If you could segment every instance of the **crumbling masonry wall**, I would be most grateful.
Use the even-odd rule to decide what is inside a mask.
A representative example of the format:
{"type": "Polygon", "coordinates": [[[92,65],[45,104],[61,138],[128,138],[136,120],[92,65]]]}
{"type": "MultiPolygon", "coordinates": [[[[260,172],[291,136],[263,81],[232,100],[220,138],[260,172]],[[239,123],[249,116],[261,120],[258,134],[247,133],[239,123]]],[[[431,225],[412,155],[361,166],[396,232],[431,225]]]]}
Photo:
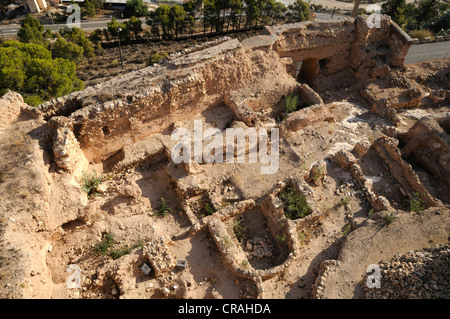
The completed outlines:
{"type": "Polygon", "coordinates": [[[197,48],[170,56],[163,63],[134,72],[45,103],[28,111],[47,119],[57,116],[67,117],[65,121],[54,121],[56,134],[55,141],[56,157],[62,160],[57,164],[67,170],[78,165],[63,155],[67,153],[61,146],[69,147],[71,152],[85,157],[88,162],[103,161],[126,146],[141,140],[154,133],[163,131],[178,121],[184,120],[207,109],[224,103],[243,121],[249,126],[264,125],[264,119],[259,112],[267,106],[267,100],[272,103],[302,87],[293,77],[298,62],[313,58],[319,62],[320,74],[328,75],[350,67],[355,77],[370,76],[376,68],[400,65],[411,43],[407,35],[403,34],[387,15],[381,18],[381,28],[368,28],[363,17],[299,23],[265,28],[267,34],[240,42],[226,37],[197,48]],[[72,131],[79,145],[71,142],[66,129],[72,131]],[[76,151],[77,146],[82,152],[76,151]]]}

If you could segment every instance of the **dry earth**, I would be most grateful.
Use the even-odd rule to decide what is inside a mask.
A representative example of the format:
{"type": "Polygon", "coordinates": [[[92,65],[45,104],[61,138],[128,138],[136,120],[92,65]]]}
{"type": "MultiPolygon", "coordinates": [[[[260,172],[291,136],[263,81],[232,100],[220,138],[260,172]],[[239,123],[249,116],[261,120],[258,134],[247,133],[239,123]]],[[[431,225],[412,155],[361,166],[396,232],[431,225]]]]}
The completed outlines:
{"type": "MultiPolygon", "coordinates": [[[[329,29],[302,24],[274,29],[270,35],[239,42],[228,38],[174,57],[163,63],[81,92],[81,105],[66,97],[34,109],[24,104],[20,95],[10,92],[0,101],[0,232],[0,297],[12,298],[362,298],[375,296],[367,286],[367,266],[375,264],[387,268],[390,260],[410,252],[448,243],[450,232],[449,58],[405,66],[370,64],[369,74],[360,68],[343,67],[335,71],[326,61],[320,63],[322,73],[314,77],[303,67],[298,77],[286,61],[296,59],[298,55],[287,56],[290,34],[300,34],[316,49],[331,42],[315,42],[322,34],[308,39],[307,32],[324,32],[329,39],[329,29]],[[261,163],[228,163],[175,164],[171,159],[171,134],[176,127],[193,131],[194,120],[202,120],[203,130],[250,126],[280,129],[279,168],[275,174],[261,175],[261,163]],[[294,220],[286,217],[281,195],[289,186],[309,204],[308,216],[294,220]],[[94,172],[103,178],[93,197],[82,190],[83,174],[94,172]],[[100,254],[98,249],[107,234],[112,235],[116,255],[100,254]],[[283,114],[288,94],[299,95],[298,110],[287,115],[283,114]],[[80,288],[70,288],[67,280],[78,273],[67,270],[70,264],[80,268],[80,288]],[[158,216],[162,197],[166,200],[170,211],[166,216],[158,216]],[[123,114],[119,106],[108,106],[109,100],[127,104],[123,114]],[[170,115],[151,107],[159,103],[170,110],[170,115]],[[411,210],[411,203],[418,199],[415,193],[420,194],[419,208],[411,210]],[[115,92],[122,84],[129,83],[124,93],[115,92]],[[151,268],[149,275],[141,270],[143,263],[151,268]],[[184,103],[184,109],[177,108],[173,101],[184,103]],[[160,83],[165,91],[156,97],[160,83]],[[185,260],[185,267],[176,264],[185,260]]],[[[352,27],[354,20],[331,25],[338,32],[352,27]]],[[[445,258],[446,249],[436,249],[427,258],[445,258]]],[[[438,297],[450,298],[448,282],[441,289],[438,297]]],[[[401,298],[402,294],[383,291],[379,296],[401,298]]],[[[328,49],[330,57],[341,49],[328,49]]],[[[421,260],[407,259],[412,264],[421,260]]]]}

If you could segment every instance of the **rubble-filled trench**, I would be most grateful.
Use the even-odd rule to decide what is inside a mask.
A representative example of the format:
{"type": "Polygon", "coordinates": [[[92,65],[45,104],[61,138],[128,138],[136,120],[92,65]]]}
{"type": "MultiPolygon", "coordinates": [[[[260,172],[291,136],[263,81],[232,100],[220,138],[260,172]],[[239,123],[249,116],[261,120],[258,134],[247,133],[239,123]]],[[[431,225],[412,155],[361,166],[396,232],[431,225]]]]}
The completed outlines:
{"type": "MultiPolygon", "coordinates": [[[[278,298],[369,298],[386,296],[386,289],[377,295],[367,283],[367,267],[374,264],[387,265],[390,259],[414,251],[448,243],[450,234],[449,197],[450,156],[449,59],[402,65],[412,40],[388,17],[383,15],[381,28],[369,28],[362,17],[266,27],[265,34],[240,41],[223,38],[170,56],[161,63],[31,108],[18,93],[8,92],[0,102],[0,168],[1,254],[0,295],[12,298],[278,298]],[[246,143],[243,149],[224,148],[227,129],[279,129],[278,167],[270,175],[261,173],[269,164],[261,162],[176,162],[172,151],[179,141],[172,138],[173,131],[184,128],[193,137],[199,124],[203,134],[203,151],[212,137],[223,141],[213,155],[241,155],[250,160],[250,153],[264,142],[246,143]],[[286,110],[295,95],[294,110],[286,110]]],[[[396,297],[405,295],[388,291],[387,296],[396,297]]],[[[198,140],[187,143],[194,149],[198,140]]]]}

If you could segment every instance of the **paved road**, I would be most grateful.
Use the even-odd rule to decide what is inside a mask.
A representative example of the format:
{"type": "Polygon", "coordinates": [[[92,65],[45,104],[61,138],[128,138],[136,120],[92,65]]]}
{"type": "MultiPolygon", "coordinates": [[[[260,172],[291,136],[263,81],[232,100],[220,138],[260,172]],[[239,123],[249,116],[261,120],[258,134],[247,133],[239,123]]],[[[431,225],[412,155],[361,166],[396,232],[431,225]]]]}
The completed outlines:
{"type": "Polygon", "coordinates": [[[409,50],[405,60],[405,64],[411,64],[419,62],[425,60],[443,58],[450,58],[450,41],[443,41],[445,42],[440,42],[421,44],[412,45],[409,50]]]}
{"type": "MultiPolygon", "coordinates": [[[[99,28],[106,28],[107,24],[110,20],[109,19],[90,21],[81,21],[81,28],[87,31],[90,31],[99,28]]],[[[21,24],[13,24],[15,25],[2,26],[0,29],[1,33],[6,37],[16,35],[21,24]]],[[[50,29],[53,31],[57,31],[61,28],[65,27],[67,24],[53,24],[55,25],[49,24],[51,25],[44,25],[45,29],[50,29]]],[[[140,18],[144,25],[146,22],[145,18],[140,18]]],[[[118,19],[119,22],[123,22],[128,19],[118,19]]]]}

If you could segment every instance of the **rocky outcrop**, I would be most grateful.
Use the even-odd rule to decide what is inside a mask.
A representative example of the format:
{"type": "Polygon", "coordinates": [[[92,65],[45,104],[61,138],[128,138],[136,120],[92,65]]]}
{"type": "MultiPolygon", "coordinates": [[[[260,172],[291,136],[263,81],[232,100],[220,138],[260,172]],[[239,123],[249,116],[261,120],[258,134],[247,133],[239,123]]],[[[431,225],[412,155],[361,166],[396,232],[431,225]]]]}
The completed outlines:
{"type": "Polygon", "coordinates": [[[407,132],[403,134],[402,138],[406,144],[401,150],[402,157],[407,158],[414,154],[415,159],[433,175],[437,179],[450,186],[450,137],[444,129],[433,118],[424,117],[415,123],[413,127],[407,132]]]}
{"type": "Polygon", "coordinates": [[[384,137],[377,139],[374,143],[374,147],[385,162],[389,168],[391,174],[395,177],[405,190],[408,197],[412,199],[415,197],[414,193],[419,194],[423,201],[428,207],[440,205],[439,201],[431,196],[422,183],[412,168],[410,164],[408,164],[402,159],[400,151],[397,147],[398,143],[398,140],[388,137],[384,137]]]}

